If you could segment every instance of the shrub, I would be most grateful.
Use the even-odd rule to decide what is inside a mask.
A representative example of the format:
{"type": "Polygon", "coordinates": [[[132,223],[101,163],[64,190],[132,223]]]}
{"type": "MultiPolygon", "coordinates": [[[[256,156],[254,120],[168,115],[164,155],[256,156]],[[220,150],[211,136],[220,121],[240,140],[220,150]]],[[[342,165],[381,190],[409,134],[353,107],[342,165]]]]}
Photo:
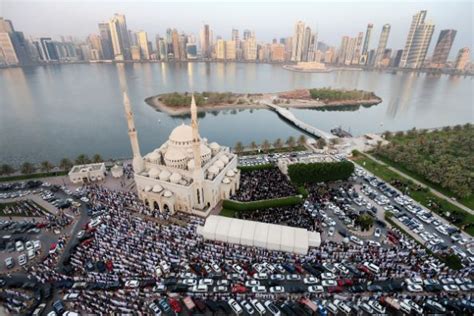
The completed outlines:
{"type": "Polygon", "coordinates": [[[311,163],[306,164],[302,163],[293,164],[288,167],[288,174],[293,182],[297,183],[299,185],[306,183],[315,183],[340,180],[346,180],[350,177],[354,170],[354,164],[349,161],[342,161],[340,162],[333,162],[311,163]]]}

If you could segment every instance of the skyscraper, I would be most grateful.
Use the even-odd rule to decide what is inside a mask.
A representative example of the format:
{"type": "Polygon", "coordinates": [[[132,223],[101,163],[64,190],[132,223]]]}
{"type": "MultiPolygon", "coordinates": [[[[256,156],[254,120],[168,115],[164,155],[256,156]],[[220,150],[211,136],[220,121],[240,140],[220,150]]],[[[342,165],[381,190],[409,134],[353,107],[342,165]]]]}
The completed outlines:
{"type": "Polygon", "coordinates": [[[245,40],[244,43],[244,49],[243,51],[244,59],[250,61],[255,61],[257,58],[257,45],[255,37],[250,37],[245,40]]]}
{"type": "Polygon", "coordinates": [[[226,41],[225,44],[225,59],[228,60],[235,60],[236,58],[236,42],[233,40],[229,41],[226,41]]]}
{"type": "MultiPolygon", "coordinates": [[[[407,67],[408,61],[408,57],[414,46],[415,35],[418,29],[423,25],[424,25],[427,12],[426,10],[422,10],[413,16],[406,42],[404,50],[401,58],[399,67],[407,67]]],[[[419,34],[420,36],[420,31],[419,34]]],[[[418,38],[419,40],[419,35],[418,38]]],[[[419,42],[417,45],[418,46],[419,42]]],[[[413,57],[413,52],[412,55],[413,57]]]]}
{"type": "Polygon", "coordinates": [[[348,46],[350,38],[347,36],[343,36],[341,42],[337,55],[337,61],[335,61],[339,64],[344,64],[348,46]]]}
{"type": "Polygon", "coordinates": [[[243,35],[243,40],[246,40],[252,37],[252,32],[249,30],[244,30],[243,35]]]}
{"type": "Polygon", "coordinates": [[[130,46],[129,35],[127,28],[126,22],[125,15],[119,14],[115,14],[109,22],[110,31],[114,57],[117,60],[130,60],[131,58],[130,46]]]}
{"type": "Polygon", "coordinates": [[[383,55],[385,51],[391,27],[390,24],[385,24],[382,29],[377,50],[376,51],[375,62],[374,66],[379,68],[381,60],[383,59],[383,55]]]}
{"type": "Polygon", "coordinates": [[[295,26],[294,34],[293,39],[293,44],[291,61],[298,62],[302,60],[302,56],[304,41],[305,25],[302,21],[298,21],[295,26]]]}
{"type": "Polygon", "coordinates": [[[371,34],[373,28],[373,24],[371,24],[369,23],[367,27],[363,46],[360,59],[360,64],[364,65],[367,63],[368,59],[368,53],[370,40],[371,34]]]}
{"type": "Polygon", "coordinates": [[[302,52],[301,59],[303,61],[308,61],[308,57],[311,41],[312,34],[311,33],[311,28],[308,26],[306,26],[304,31],[303,42],[302,52]]]}
{"type": "Polygon", "coordinates": [[[22,65],[26,65],[31,64],[31,57],[29,51],[29,45],[28,41],[24,38],[23,32],[19,32],[15,30],[11,21],[9,20],[5,20],[0,17],[0,32],[2,39],[0,45],[0,55],[4,55],[4,60],[8,60],[8,63],[14,65],[18,64],[22,65]]]}
{"type": "Polygon", "coordinates": [[[423,23],[417,27],[416,31],[414,35],[412,43],[407,59],[405,67],[408,68],[420,68],[423,66],[434,30],[434,24],[430,23],[423,23]]]}
{"type": "Polygon", "coordinates": [[[361,50],[363,38],[363,32],[359,32],[358,35],[355,49],[351,64],[355,65],[358,64],[359,64],[361,54],[361,50]]]}
{"type": "Polygon", "coordinates": [[[202,29],[201,32],[200,36],[201,54],[203,58],[209,58],[210,56],[210,48],[211,44],[210,35],[210,28],[208,24],[205,24],[202,29]]]}
{"type": "Polygon", "coordinates": [[[456,30],[441,30],[438,40],[436,44],[431,62],[431,67],[437,68],[441,68],[445,66],[454,40],[457,32],[456,30]]]}
{"type": "Polygon", "coordinates": [[[102,58],[106,60],[112,60],[114,57],[113,49],[112,45],[110,28],[109,23],[100,23],[98,24],[100,37],[101,38],[102,54],[102,58]]]}
{"type": "Polygon", "coordinates": [[[218,39],[216,43],[216,59],[220,60],[224,60],[225,58],[225,41],[222,39],[218,39]]]}
{"type": "Polygon", "coordinates": [[[149,60],[150,58],[150,52],[148,42],[147,33],[143,31],[141,31],[137,33],[138,45],[140,49],[141,58],[145,60],[149,60]]]}
{"type": "Polygon", "coordinates": [[[344,64],[346,65],[350,65],[352,61],[354,55],[357,39],[358,38],[349,38],[348,44],[347,45],[346,50],[344,54],[345,58],[344,59],[344,64]]]}
{"type": "Polygon", "coordinates": [[[463,47],[465,48],[460,49],[456,58],[454,68],[459,71],[464,71],[469,60],[470,51],[468,47],[463,47]]]}

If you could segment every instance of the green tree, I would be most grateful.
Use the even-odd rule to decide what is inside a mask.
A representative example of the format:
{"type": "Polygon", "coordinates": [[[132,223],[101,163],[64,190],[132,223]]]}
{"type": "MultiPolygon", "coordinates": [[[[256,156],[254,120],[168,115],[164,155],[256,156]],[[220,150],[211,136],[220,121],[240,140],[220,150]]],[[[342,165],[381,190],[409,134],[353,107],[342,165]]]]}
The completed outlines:
{"type": "Polygon", "coordinates": [[[85,154],[81,154],[76,158],[75,162],[76,164],[81,165],[90,163],[90,161],[89,157],[85,154]]]}
{"type": "Polygon", "coordinates": [[[305,146],[306,144],[307,139],[305,135],[300,135],[297,142],[299,146],[305,146]]]}
{"type": "Polygon", "coordinates": [[[62,170],[68,171],[73,165],[73,164],[70,159],[66,158],[62,158],[64,159],[61,159],[59,166],[62,170]]]}
{"type": "Polygon", "coordinates": [[[15,172],[15,170],[11,165],[7,164],[2,164],[0,167],[0,174],[3,175],[9,175],[15,172]]]}
{"type": "Polygon", "coordinates": [[[262,144],[262,148],[265,153],[267,153],[269,151],[270,147],[271,146],[269,141],[265,139],[263,143],[262,144]]]}
{"type": "Polygon", "coordinates": [[[48,173],[54,168],[54,166],[51,162],[47,161],[42,161],[40,165],[41,171],[48,173]]]}
{"type": "Polygon", "coordinates": [[[286,143],[290,148],[294,148],[296,143],[295,140],[296,139],[292,136],[291,136],[287,139],[286,143]]]}
{"type": "Polygon", "coordinates": [[[368,230],[373,226],[374,222],[374,221],[373,217],[367,214],[362,214],[356,218],[355,223],[356,225],[360,226],[362,231],[368,230]]]}
{"type": "Polygon", "coordinates": [[[392,137],[392,133],[390,131],[386,131],[383,133],[383,137],[388,140],[389,139],[392,137]]]}
{"type": "Polygon", "coordinates": [[[100,154],[95,154],[92,159],[93,162],[96,163],[103,162],[103,159],[100,154]]]}
{"type": "Polygon", "coordinates": [[[27,175],[32,174],[35,170],[35,169],[34,165],[28,162],[24,162],[21,166],[21,173],[27,175]]]}
{"type": "Polygon", "coordinates": [[[283,143],[281,139],[282,138],[278,138],[274,143],[273,146],[278,149],[282,148],[283,147],[283,143]]]}
{"type": "Polygon", "coordinates": [[[238,141],[235,145],[234,147],[234,151],[237,153],[241,153],[243,150],[243,146],[242,142],[238,141]]]}

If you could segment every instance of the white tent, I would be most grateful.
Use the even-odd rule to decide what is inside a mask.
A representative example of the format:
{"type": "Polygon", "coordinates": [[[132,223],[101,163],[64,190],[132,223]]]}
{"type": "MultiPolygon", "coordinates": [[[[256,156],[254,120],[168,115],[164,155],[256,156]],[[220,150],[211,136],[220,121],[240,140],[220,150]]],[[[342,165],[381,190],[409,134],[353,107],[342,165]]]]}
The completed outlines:
{"type": "Polygon", "coordinates": [[[257,222],[255,229],[254,238],[254,246],[265,248],[266,248],[267,244],[268,232],[269,228],[269,224],[257,222]]]}
{"type": "Polygon", "coordinates": [[[273,250],[278,250],[302,254],[306,254],[309,247],[318,247],[321,242],[319,233],[315,232],[310,232],[304,229],[272,224],[270,224],[212,215],[207,218],[205,225],[197,227],[197,233],[206,239],[234,243],[249,246],[255,246],[273,250]]]}

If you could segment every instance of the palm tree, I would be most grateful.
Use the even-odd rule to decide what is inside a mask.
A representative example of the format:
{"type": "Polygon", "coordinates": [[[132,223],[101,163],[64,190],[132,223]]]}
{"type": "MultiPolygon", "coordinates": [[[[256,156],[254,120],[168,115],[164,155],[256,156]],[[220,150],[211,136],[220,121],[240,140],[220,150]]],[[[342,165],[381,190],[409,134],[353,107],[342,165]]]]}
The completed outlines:
{"type": "Polygon", "coordinates": [[[103,159],[100,154],[95,154],[92,159],[93,162],[96,163],[103,162],[103,159]]]}
{"type": "Polygon", "coordinates": [[[26,162],[22,164],[21,169],[21,173],[27,175],[32,174],[35,170],[35,169],[34,165],[28,162],[26,162]]]}
{"type": "Polygon", "coordinates": [[[278,149],[282,148],[283,144],[282,140],[280,139],[282,138],[278,138],[274,143],[273,146],[278,149]]]}
{"type": "Polygon", "coordinates": [[[327,145],[327,144],[324,138],[319,138],[316,143],[317,144],[317,148],[322,149],[327,145]]]}
{"type": "Polygon", "coordinates": [[[269,148],[270,150],[270,146],[271,146],[269,141],[265,139],[262,145],[262,148],[264,152],[268,152],[269,148]]]}
{"type": "Polygon", "coordinates": [[[291,148],[293,148],[295,145],[295,138],[292,136],[291,136],[287,139],[286,144],[291,148]]]}
{"type": "Polygon", "coordinates": [[[250,145],[251,149],[255,151],[258,147],[255,141],[252,141],[250,145]]]}
{"type": "Polygon", "coordinates": [[[9,175],[13,173],[14,173],[15,170],[11,165],[7,164],[2,164],[0,167],[0,175],[9,175]]]}
{"type": "Polygon", "coordinates": [[[371,228],[369,227],[372,227],[374,223],[374,221],[373,217],[367,214],[363,214],[356,218],[355,223],[360,226],[362,230],[367,230],[371,228]]]}
{"type": "Polygon", "coordinates": [[[42,163],[41,161],[40,167],[43,172],[49,173],[54,167],[54,165],[48,161],[43,161],[42,163]]]}
{"type": "Polygon", "coordinates": [[[84,154],[81,154],[76,158],[75,163],[81,165],[89,163],[90,160],[88,156],[84,154]]]}
{"type": "Polygon", "coordinates": [[[66,171],[70,169],[73,165],[74,164],[70,161],[71,160],[67,158],[63,158],[60,162],[59,166],[61,169],[66,171]]]}
{"type": "Polygon", "coordinates": [[[234,147],[234,151],[237,153],[241,153],[243,150],[243,146],[242,142],[238,141],[235,145],[234,147]]]}
{"type": "Polygon", "coordinates": [[[298,139],[298,145],[303,147],[304,146],[305,146],[307,140],[305,135],[300,135],[300,137],[298,139]]]}

